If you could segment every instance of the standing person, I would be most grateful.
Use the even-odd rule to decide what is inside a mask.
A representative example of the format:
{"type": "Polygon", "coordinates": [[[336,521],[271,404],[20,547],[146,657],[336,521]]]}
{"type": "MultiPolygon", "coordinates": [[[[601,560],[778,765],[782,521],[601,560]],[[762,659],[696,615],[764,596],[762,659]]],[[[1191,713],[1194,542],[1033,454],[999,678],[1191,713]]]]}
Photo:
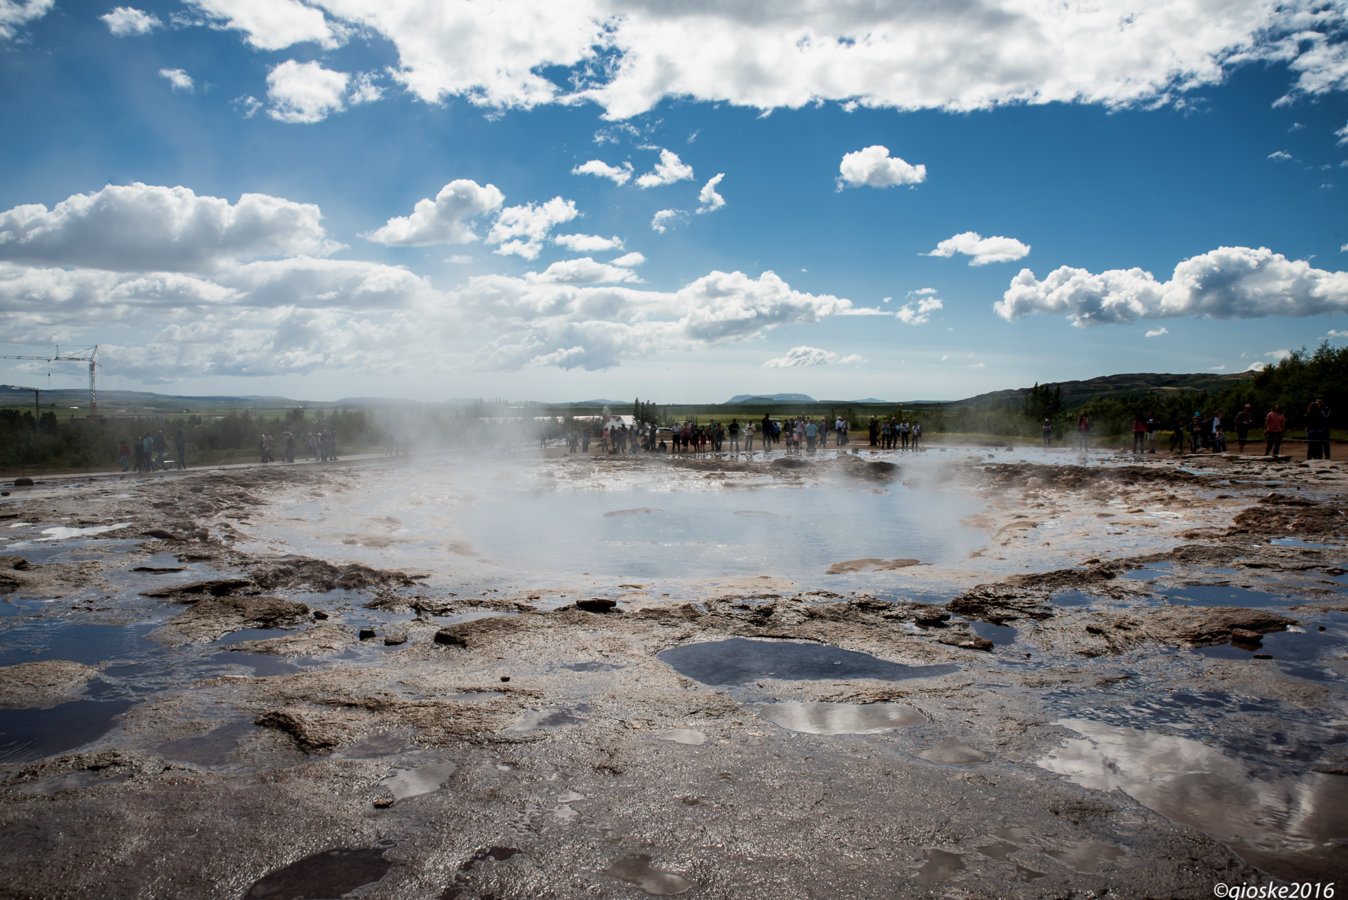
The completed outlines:
{"type": "Polygon", "coordinates": [[[1083,411],[1079,416],[1077,425],[1078,435],[1079,449],[1083,452],[1087,451],[1089,441],[1090,419],[1083,411]]]}
{"type": "Polygon", "coordinates": [[[1306,413],[1307,459],[1330,459],[1330,421],[1331,411],[1322,396],[1318,396],[1309,406],[1306,413]]]}
{"type": "Polygon", "coordinates": [[[177,470],[182,470],[186,468],[185,461],[186,437],[183,429],[180,425],[176,430],[173,439],[175,448],[176,466],[177,470]]]}
{"type": "Polygon", "coordinates": [[[868,428],[869,446],[875,448],[878,446],[880,434],[880,424],[875,416],[871,416],[869,422],[868,428]]]}
{"type": "Polygon", "coordinates": [[[1172,428],[1170,442],[1170,452],[1174,453],[1178,452],[1182,453],[1185,445],[1185,433],[1184,424],[1181,416],[1176,414],[1172,428]]]}
{"type": "Polygon", "coordinates": [[[817,425],[812,419],[807,419],[803,427],[803,432],[806,438],[807,448],[808,452],[814,452],[816,448],[816,444],[819,432],[817,425]]]}
{"type": "Polygon", "coordinates": [[[295,459],[295,440],[293,434],[287,431],[283,433],[284,445],[284,461],[288,463],[294,463],[295,459]]]}
{"type": "Polygon", "coordinates": [[[1053,427],[1050,418],[1045,418],[1041,427],[1043,446],[1047,449],[1051,444],[1051,440],[1053,427]]]}
{"type": "Polygon", "coordinates": [[[1140,414],[1135,414],[1133,425],[1133,437],[1132,452],[1136,455],[1140,455],[1145,449],[1146,423],[1140,414]]]}
{"type": "Polygon", "coordinates": [[[1235,416],[1233,422],[1236,429],[1239,454],[1244,452],[1249,432],[1253,424],[1252,404],[1246,403],[1242,409],[1235,416]]]}
{"type": "Polygon", "coordinates": [[[916,422],[911,424],[910,435],[910,449],[916,452],[919,448],[919,441],[922,433],[920,424],[916,422]]]}
{"type": "Polygon", "coordinates": [[[1206,430],[1205,423],[1201,411],[1195,411],[1190,422],[1190,453],[1197,453],[1203,443],[1206,430]]]}
{"type": "Polygon", "coordinates": [[[127,472],[131,461],[131,450],[127,442],[124,438],[120,444],[118,454],[122,472],[127,472]]]}
{"type": "Polygon", "coordinates": [[[1157,438],[1157,434],[1160,424],[1154,413],[1150,413],[1146,421],[1146,436],[1148,447],[1147,453],[1156,454],[1157,438]]]}
{"type": "Polygon", "coordinates": [[[736,418],[732,418],[732,420],[728,427],[730,443],[730,448],[732,452],[738,454],[740,447],[740,427],[736,418]]]}
{"type": "Polygon", "coordinates": [[[147,433],[141,439],[144,456],[145,471],[154,471],[154,440],[153,436],[147,433]]]}
{"type": "Polygon", "coordinates": [[[744,444],[746,452],[751,455],[754,448],[754,423],[750,420],[744,424],[744,444]]]}
{"type": "Polygon", "coordinates": [[[1209,436],[1212,446],[1212,453],[1225,451],[1224,428],[1219,412],[1214,412],[1213,416],[1210,422],[1209,436]]]}
{"type": "Polygon", "coordinates": [[[1266,440],[1266,456],[1273,457],[1279,454],[1285,428],[1285,418],[1280,405],[1274,405],[1271,411],[1266,415],[1264,428],[1266,440]]]}

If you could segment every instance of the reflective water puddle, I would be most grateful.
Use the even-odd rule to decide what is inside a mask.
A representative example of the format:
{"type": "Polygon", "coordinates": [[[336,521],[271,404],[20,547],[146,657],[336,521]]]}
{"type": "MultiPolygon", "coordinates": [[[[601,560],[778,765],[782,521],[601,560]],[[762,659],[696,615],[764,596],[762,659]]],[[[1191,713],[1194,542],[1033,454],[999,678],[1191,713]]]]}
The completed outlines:
{"type": "Polygon", "coordinates": [[[845,650],[829,645],[804,642],[733,638],[724,641],[687,644],[661,652],[657,657],[681,674],[705,684],[726,686],[743,685],[767,678],[784,680],[871,679],[894,681],[950,674],[958,669],[954,665],[912,666],[882,660],[868,654],[845,650]]]}
{"type": "Polygon", "coordinates": [[[697,884],[675,873],[654,868],[651,864],[651,857],[646,854],[630,854],[617,859],[603,872],[613,877],[636,885],[647,894],[658,896],[668,896],[682,894],[694,888],[697,884]]]}
{"type": "Polygon", "coordinates": [[[1067,776],[1077,784],[1103,791],[1121,790],[1160,814],[1199,829],[1226,843],[1247,861],[1284,880],[1342,876],[1345,847],[1348,842],[1348,776],[1316,773],[1289,775],[1229,755],[1190,738],[1107,725],[1085,719],[1063,719],[1055,723],[1078,733],[1037,762],[1043,768],[1067,776]]]}
{"type": "Polygon", "coordinates": [[[852,704],[845,703],[789,701],[762,705],[756,708],[760,715],[783,728],[800,733],[827,735],[856,734],[876,734],[888,732],[900,727],[924,724],[929,720],[921,713],[909,707],[892,703],[852,704]]]}
{"type": "Polygon", "coordinates": [[[133,705],[131,700],[79,700],[46,709],[0,709],[0,763],[28,762],[76,749],[101,737],[113,728],[115,718],[133,705]]]}

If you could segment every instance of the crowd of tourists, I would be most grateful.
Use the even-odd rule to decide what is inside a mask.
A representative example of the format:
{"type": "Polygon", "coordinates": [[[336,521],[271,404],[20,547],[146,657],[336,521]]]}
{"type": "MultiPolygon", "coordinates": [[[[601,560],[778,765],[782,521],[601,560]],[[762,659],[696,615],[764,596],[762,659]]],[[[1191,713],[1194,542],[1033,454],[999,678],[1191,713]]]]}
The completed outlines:
{"type": "MultiPolygon", "coordinates": [[[[1220,412],[1196,410],[1189,418],[1178,416],[1170,425],[1169,451],[1173,453],[1223,453],[1228,451],[1228,426],[1234,430],[1237,453],[1243,454],[1258,420],[1252,404],[1248,402],[1227,422],[1220,412]]],[[[1303,421],[1308,459],[1331,459],[1330,438],[1331,410],[1322,397],[1317,397],[1308,407],[1303,421]]],[[[1279,456],[1289,420],[1281,406],[1275,403],[1263,416],[1264,455],[1270,457],[1279,456]]],[[[1132,450],[1134,454],[1156,453],[1157,437],[1162,425],[1154,414],[1134,416],[1132,428],[1132,450]]],[[[1084,411],[1078,416],[1076,431],[1078,447],[1084,451],[1089,445],[1093,423],[1084,411]]],[[[1042,426],[1044,446],[1050,446],[1053,430],[1052,420],[1045,419],[1042,426]]]]}
{"type": "Polygon", "coordinates": [[[123,440],[117,449],[122,472],[129,472],[134,464],[134,472],[144,473],[166,469],[171,461],[176,469],[185,469],[186,439],[184,431],[180,426],[175,432],[172,439],[172,447],[176,457],[170,461],[167,457],[171,444],[161,428],[153,434],[147,433],[134,437],[131,441],[123,440]]]}
{"type": "MultiPolygon", "coordinates": [[[[834,447],[845,447],[851,443],[850,422],[844,418],[793,416],[778,419],[766,414],[761,419],[732,417],[729,422],[714,420],[704,423],[685,421],[669,427],[625,423],[615,419],[604,425],[599,435],[600,449],[607,453],[666,452],[674,454],[771,451],[778,449],[788,452],[809,452],[834,447]]],[[[868,427],[869,446],[873,448],[918,450],[922,426],[903,417],[871,418],[868,427]]],[[[567,451],[588,453],[592,434],[587,427],[572,428],[566,435],[567,451]]]]}

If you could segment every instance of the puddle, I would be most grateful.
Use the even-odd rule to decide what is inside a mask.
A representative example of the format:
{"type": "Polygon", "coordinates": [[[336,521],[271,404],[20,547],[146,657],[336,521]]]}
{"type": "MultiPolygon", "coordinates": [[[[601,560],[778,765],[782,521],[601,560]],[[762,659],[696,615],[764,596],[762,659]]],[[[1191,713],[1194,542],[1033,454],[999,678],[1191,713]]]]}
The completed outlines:
{"type": "Polygon", "coordinates": [[[105,661],[144,656],[160,648],[145,637],[155,626],[151,624],[123,625],[103,625],[74,623],[58,620],[41,619],[19,623],[1,632],[5,645],[0,651],[0,667],[26,662],[60,659],[92,665],[105,661]]]}
{"type": "Polygon", "coordinates": [[[990,641],[996,646],[1014,644],[1018,636],[1016,627],[1000,625],[978,621],[973,621],[968,623],[969,628],[977,635],[990,641]]]}
{"type": "Polygon", "coordinates": [[[505,729],[506,733],[519,733],[542,729],[556,728],[580,722],[579,718],[573,716],[566,710],[526,711],[519,720],[505,729]]]}
{"type": "Polygon", "coordinates": [[[45,709],[0,709],[0,763],[29,762],[68,752],[92,742],[112,730],[115,718],[133,705],[131,700],[80,700],[45,709]]]}
{"type": "Polygon", "coordinates": [[[42,529],[40,533],[43,536],[33,539],[38,542],[47,542],[94,536],[130,527],[134,523],[127,522],[109,525],[85,527],[54,526],[42,529]]]}
{"type": "Polygon", "coordinates": [[[876,734],[888,732],[900,727],[924,724],[928,721],[923,714],[912,708],[892,703],[853,704],[824,702],[802,702],[791,701],[760,705],[757,710],[763,717],[785,729],[801,733],[825,735],[858,734],[876,734]]]}
{"type": "Polygon", "coordinates": [[[1051,602],[1054,606],[1069,607],[1088,607],[1100,599],[1090,594],[1074,590],[1069,590],[1052,595],[1051,602]]]}
{"type": "Polygon", "coordinates": [[[670,896],[684,893],[695,887],[695,883],[674,873],[654,868],[651,864],[651,857],[646,854],[633,854],[617,858],[604,872],[613,877],[636,885],[647,894],[658,896],[670,896]]]}
{"type": "Polygon", "coordinates": [[[966,867],[960,854],[938,849],[925,849],[927,857],[923,864],[913,875],[913,880],[919,883],[930,884],[945,881],[966,867]]]}
{"type": "Polygon", "coordinates": [[[436,791],[452,776],[457,767],[453,762],[438,762],[412,768],[398,769],[391,775],[377,783],[388,790],[396,802],[436,791]]]}
{"type": "Polygon", "coordinates": [[[734,638],[723,641],[688,644],[660,652],[657,657],[681,674],[705,684],[726,686],[743,685],[765,678],[786,680],[871,679],[892,681],[944,675],[958,670],[954,665],[912,666],[882,660],[864,653],[845,650],[829,645],[804,642],[760,640],[734,638]]]}
{"type": "Polygon", "coordinates": [[[339,898],[361,887],[381,881],[393,864],[383,858],[384,850],[377,848],[358,849],[333,849],[306,857],[269,874],[252,885],[244,896],[245,900],[290,900],[296,898],[339,898]]]}
{"type": "Polygon", "coordinates": [[[1109,725],[1082,719],[1063,719],[1055,723],[1078,733],[1037,762],[1042,768],[1061,774],[1086,787],[1103,791],[1120,790],[1162,815],[1210,834],[1252,864],[1283,880],[1342,876],[1344,845],[1348,840],[1348,776],[1313,773],[1291,775],[1237,758],[1190,738],[1109,725]]]}
{"type": "Polygon", "coordinates": [[[1134,580],[1147,581],[1173,574],[1173,570],[1169,563],[1156,563],[1137,569],[1129,570],[1121,573],[1120,577],[1127,580],[1134,580]]]}
{"type": "Polygon", "coordinates": [[[1214,584],[1191,584],[1165,588],[1161,594],[1166,601],[1190,606],[1226,606],[1264,608],[1271,607],[1285,607],[1301,602],[1298,597],[1282,596],[1235,586],[1214,584]]]}
{"type": "Polygon", "coordinates": [[[917,754],[921,758],[927,761],[942,765],[959,766],[970,766],[984,761],[988,758],[987,754],[954,739],[946,739],[934,746],[917,754]]]}
{"type": "Polygon", "coordinates": [[[238,719],[221,725],[201,736],[177,739],[159,744],[157,751],[163,758],[191,764],[212,767],[227,765],[241,738],[254,730],[253,721],[246,719],[238,719]]]}
{"type": "MultiPolygon", "coordinates": [[[[1274,660],[1295,663],[1306,663],[1323,659],[1348,646],[1348,636],[1337,627],[1322,631],[1294,626],[1285,631],[1261,635],[1257,643],[1235,643],[1196,648],[1194,652],[1210,658],[1231,659],[1252,659],[1257,654],[1274,660]]],[[[1334,618],[1342,618],[1344,614],[1337,614],[1334,618]]]]}
{"type": "Polygon", "coordinates": [[[1058,848],[1046,848],[1043,852],[1066,867],[1082,874],[1092,874],[1100,871],[1103,863],[1123,858],[1125,854],[1123,848],[1097,841],[1068,841],[1058,848]]]}
{"type": "Polygon", "coordinates": [[[1272,539],[1268,542],[1274,546],[1310,549],[1337,550],[1343,549],[1341,546],[1318,543],[1314,543],[1299,539],[1293,538],[1281,537],[1272,539]]]}
{"type": "Polygon", "coordinates": [[[699,730],[687,728],[680,728],[654,735],[657,740],[692,746],[702,746],[706,741],[706,736],[699,730]]]}

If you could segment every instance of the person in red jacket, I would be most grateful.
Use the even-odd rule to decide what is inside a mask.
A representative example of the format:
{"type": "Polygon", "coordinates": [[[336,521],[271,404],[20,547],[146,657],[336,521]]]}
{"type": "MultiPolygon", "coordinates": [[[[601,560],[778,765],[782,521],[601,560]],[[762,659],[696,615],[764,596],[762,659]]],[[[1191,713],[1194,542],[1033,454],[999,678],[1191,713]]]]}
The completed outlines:
{"type": "Polygon", "coordinates": [[[1266,448],[1266,456],[1278,456],[1285,428],[1286,421],[1279,405],[1275,405],[1271,411],[1266,415],[1265,424],[1266,448]]]}

